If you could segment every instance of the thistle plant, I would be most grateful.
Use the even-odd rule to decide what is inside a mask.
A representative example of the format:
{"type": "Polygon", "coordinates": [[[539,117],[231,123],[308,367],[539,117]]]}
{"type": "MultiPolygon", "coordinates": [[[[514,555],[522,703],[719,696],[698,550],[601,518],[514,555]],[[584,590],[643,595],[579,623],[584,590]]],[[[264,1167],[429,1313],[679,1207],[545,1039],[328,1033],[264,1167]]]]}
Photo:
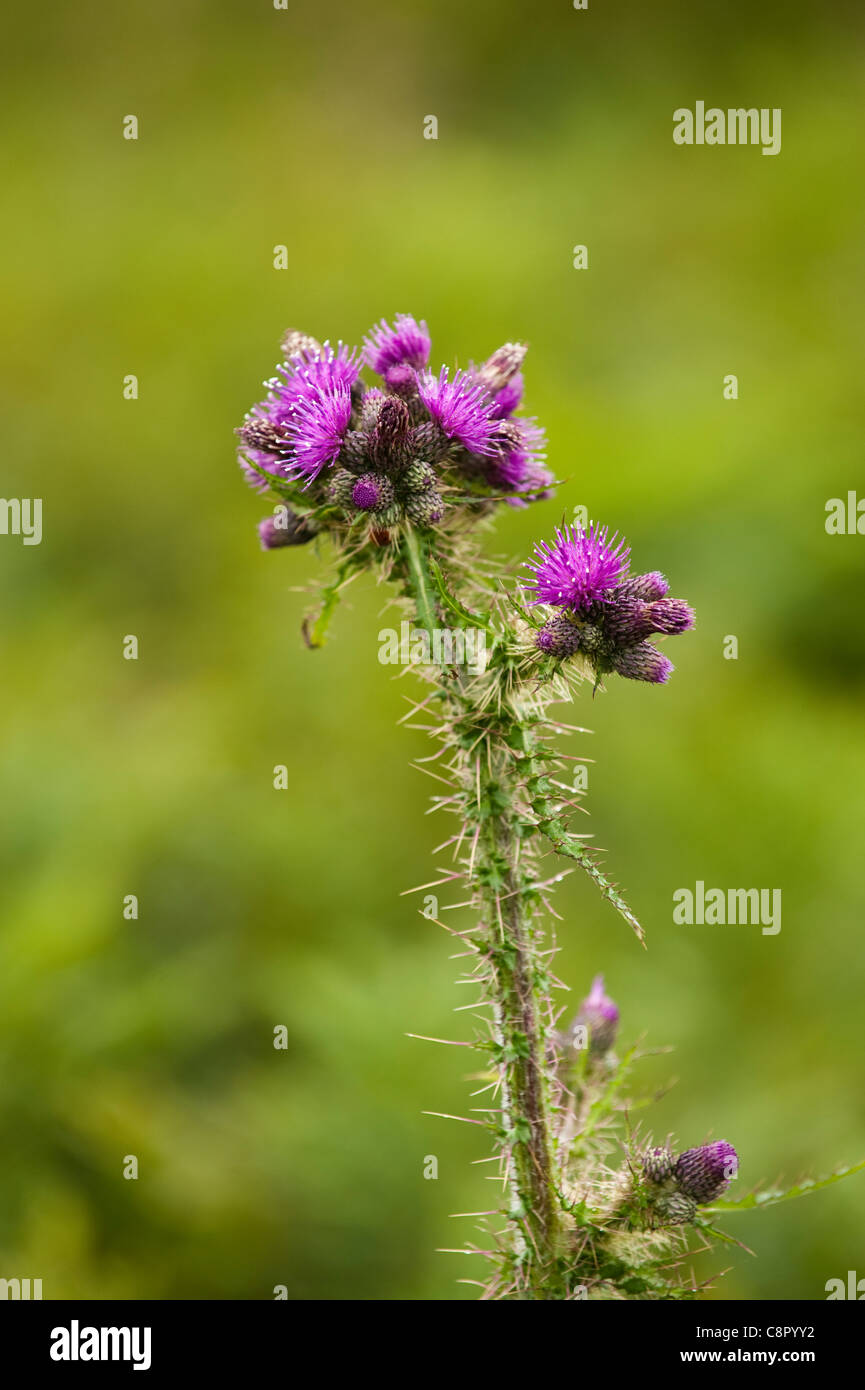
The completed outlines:
{"type": "Polygon", "coordinates": [[[635,1043],[618,1055],[619,1009],[599,976],[571,1022],[563,1027],[556,991],[551,895],[565,869],[548,867],[551,851],[584,874],[645,945],[642,925],[572,819],[582,797],[563,779],[571,756],[560,745],[575,729],[558,715],[582,685],[601,692],[618,678],[663,686],[674,669],[661,645],[694,627],[694,614],[658,570],[637,571],[626,542],[603,525],[559,525],[514,572],[483,556],[479,538],[501,505],[525,507],[552,497],[556,481],[547,466],[543,428],[522,412],[524,345],[508,342],[477,367],[430,369],[431,340],[425,323],[403,314],[372,329],[359,352],[291,330],[282,341],[282,360],[239,430],[241,467],[250,487],[273,498],[273,510],[258,526],[265,551],[312,544],[328,551],[328,572],[302,630],[309,648],[322,646],[346,584],[367,571],[385,584],[416,632],[429,638],[415,672],[423,685],[409,715],[433,746],[421,766],[438,780],[432,807],[453,818],[453,830],[434,852],[449,857],[440,878],[422,887],[459,886],[473,916],[464,931],[445,925],[477,993],[473,1037],[459,1041],[480,1053],[481,1123],[488,1130],[501,1181],[501,1206],[479,1215],[484,1243],[466,1246],[483,1265],[477,1281],[484,1297],[530,1299],[671,1299],[698,1295],[688,1257],[716,1240],[740,1244],[716,1227],[715,1214],[795,1197],[845,1175],[733,1200],[725,1195],[739,1168],[736,1150],[725,1140],[683,1148],[633,1125],[632,1073],[646,1052],[635,1043]],[[469,665],[457,659],[460,644],[439,639],[470,632],[481,635],[485,661],[469,665]]]}

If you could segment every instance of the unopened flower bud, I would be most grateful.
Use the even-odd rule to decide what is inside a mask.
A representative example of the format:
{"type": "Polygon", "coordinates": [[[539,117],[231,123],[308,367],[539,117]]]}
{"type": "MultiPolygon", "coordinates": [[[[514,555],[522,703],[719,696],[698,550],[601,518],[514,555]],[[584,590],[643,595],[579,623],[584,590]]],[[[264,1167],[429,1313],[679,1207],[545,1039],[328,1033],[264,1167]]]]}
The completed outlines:
{"type": "Polygon", "coordinates": [[[319,356],[323,350],[321,345],[316,339],[297,330],[290,329],[285,334],[281,342],[281,349],[286,360],[290,361],[294,358],[304,358],[308,359],[319,356]]]}
{"type": "Polygon", "coordinates": [[[258,529],[261,546],[264,550],[305,544],[312,540],[316,532],[316,528],[306,516],[300,516],[287,507],[281,506],[274,515],[266,518],[259,523],[258,529]]]}
{"type": "Polygon", "coordinates": [[[674,669],[673,665],[651,642],[642,641],[616,654],[612,659],[613,669],[619,674],[626,678],[655,683],[665,683],[674,669]]]}
{"type": "Polygon", "coordinates": [[[597,975],[593,982],[591,992],[583,1002],[575,1023],[587,1026],[589,1031],[589,1045],[591,1053],[605,1053],[612,1048],[618,1031],[619,1009],[611,998],[604,993],[604,975],[597,975]]]}
{"type": "Polygon", "coordinates": [[[389,479],[381,475],[366,472],[354,484],[351,495],[354,506],[361,510],[373,512],[382,510],[390,506],[394,499],[394,491],[393,486],[389,479]]]}
{"type": "Polygon", "coordinates": [[[376,388],[372,388],[364,395],[361,405],[361,429],[365,432],[371,432],[376,424],[383,404],[388,399],[384,392],[376,388]]]}
{"type": "Polygon", "coordinates": [[[693,1220],[697,1213],[697,1204],[692,1198],[681,1192],[674,1192],[660,1198],[655,1204],[655,1211],[663,1224],[670,1226],[685,1224],[693,1220]]]}
{"type": "Polygon", "coordinates": [[[506,343],[494,352],[491,356],[475,374],[487,389],[495,393],[501,390],[515,375],[520,370],[527,352],[527,345],[516,343],[506,343]]]}
{"type": "Polygon", "coordinates": [[[353,491],[357,478],[345,469],[337,469],[327,483],[326,492],[327,499],[335,505],[347,508],[353,505],[353,491]]]}
{"type": "Polygon", "coordinates": [[[437,479],[437,475],[434,469],[422,459],[414,459],[402,473],[399,480],[401,486],[408,492],[421,492],[435,486],[437,479]]]}
{"type": "Polygon", "coordinates": [[[723,1193],[738,1170],[738,1158],[735,1148],[726,1141],[717,1141],[710,1144],[687,1150],[676,1161],[675,1175],[680,1189],[698,1203],[710,1203],[723,1193]]]}
{"type": "Polygon", "coordinates": [[[250,416],[236,432],[244,445],[248,448],[275,456],[285,455],[292,449],[291,440],[280,428],[264,418],[254,416],[250,416]]]}
{"type": "Polygon", "coordinates": [[[444,515],[445,507],[442,497],[435,489],[431,488],[422,492],[410,495],[405,502],[405,510],[408,517],[414,524],[423,527],[429,527],[440,521],[444,515]]]}
{"type": "Polygon", "coordinates": [[[631,576],[622,581],[618,586],[618,592],[622,597],[650,602],[665,597],[669,591],[669,584],[664,575],[657,571],[631,576]]]}
{"type": "Polygon", "coordinates": [[[604,632],[614,644],[633,645],[656,633],[668,635],[681,633],[693,627],[695,617],[693,609],[683,600],[667,599],[648,601],[621,597],[621,590],[617,589],[604,611],[604,632]]]}
{"type": "Polygon", "coordinates": [[[535,635],[535,644],[540,651],[562,658],[570,657],[580,650],[581,642],[581,629],[565,615],[559,615],[546,623],[535,635]]]}
{"type": "Polygon", "coordinates": [[[450,447],[450,439],[435,421],[429,420],[417,425],[412,432],[411,439],[411,446],[413,453],[432,464],[440,461],[447,454],[450,447]]]}
{"type": "Polygon", "coordinates": [[[351,430],[346,433],[340,451],[340,459],[348,468],[360,470],[369,462],[369,439],[368,435],[360,431],[351,430]]]}
{"type": "Polygon", "coordinates": [[[410,456],[408,447],[411,424],[410,412],[405,402],[397,396],[390,396],[385,398],[378,410],[378,418],[369,440],[369,451],[372,461],[381,468],[393,470],[403,465],[410,456]]]}
{"type": "Polygon", "coordinates": [[[682,600],[664,598],[653,602],[649,606],[651,620],[655,632],[666,634],[679,634],[694,627],[695,619],[694,611],[689,604],[682,600]]]}
{"type": "Polygon", "coordinates": [[[648,1150],[643,1154],[641,1160],[643,1172],[647,1180],[653,1184],[660,1185],[666,1182],[674,1173],[675,1160],[673,1155],[667,1147],[656,1147],[648,1150]]]}
{"type": "Polygon", "coordinates": [[[383,376],[390,391],[405,399],[409,399],[418,393],[417,374],[413,367],[406,363],[399,363],[385,369],[383,376]]]}

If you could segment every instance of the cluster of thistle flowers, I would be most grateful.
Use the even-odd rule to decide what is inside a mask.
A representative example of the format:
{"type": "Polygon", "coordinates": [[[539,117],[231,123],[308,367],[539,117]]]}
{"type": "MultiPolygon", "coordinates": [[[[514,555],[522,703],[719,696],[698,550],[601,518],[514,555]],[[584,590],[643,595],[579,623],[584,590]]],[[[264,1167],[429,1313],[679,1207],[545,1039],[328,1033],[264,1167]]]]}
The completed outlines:
{"type": "MultiPolygon", "coordinates": [[[[641,1156],[641,1167],[654,1213],[663,1225],[681,1225],[693,1220],[700,1205],[710,1204],[721,1196],[738,1171],[738,1158],[735,1148],[725,1140],[689,1149],[676,1156],[667,1146],[647,1149],[641,1156]]],[[[565,1039],[574,1038],[576,1027],[583,1026],[587,1030],[590,1056],[607,1059],[616,1041],[620,1014],[616,1003],[605,992],[603,975],[594,978],[590,994],[584,999],[565,1039]]]]}
{"type": "Polygon", "coordinates": [[[556,610],[534,634],[537,651],[563,661],[580,655],[599,678],[610,671],[634,680],[665,683],[674,667],[649,638],[657,634],[668,635],[680,633],[694,626],[694,612],[685,601],[668,598],[669,584],[658,571],[629,576],[630,549],[621,538],[592,523],[587,531],[568,524],[557,530],[555,542],[536,545],[534,557],[525,563],[535,574],[526,586],[533,595],[532,606],[542,605],[556,610]]]}
{"type": "Polygon", "coordinates": [[[642,1155],[642,1168],[655,1211],[665,1225],[685,1224],[693,1220],[699,1206],[712,1203],[725,1192],[738,1170],[738,1158],[735,1148],[728,1141],[721,1140],[686,1150],[677,1156],[667,1147],[651,1148],[642,1155]]]}
{"type": "Polygon", "coordinates": [[[503,498],[515,506],[548,494],[552,479],[543,464],[544,433],[535,420],[515,415],[524,391],[521,367],[527,350],[520,344],[505,344],[481,366],[452,372],[443,366],[437,375],[429,370],[431,343],[426,324],[400,313],[392,326],[383,320],[365,339],[361,352],[340,345],[335,349],[298,332],[288,332],[282,344],[285,359],[270,382],[267,399],[252,409],[238,432],[242,442],[241,463],[249,484],[261,492],[271,487],[309,509],[300,515],[285,508],[259,525],[264,549],[305,543],[336,513],[337,521],[369,519],[373,536],[383,543],[404,520],[423,528],[436,527],[459,497],[488,502],[503,498]],[[362,362],[381,377],[381,387],[368,387],[359,376],[362,362]]]}

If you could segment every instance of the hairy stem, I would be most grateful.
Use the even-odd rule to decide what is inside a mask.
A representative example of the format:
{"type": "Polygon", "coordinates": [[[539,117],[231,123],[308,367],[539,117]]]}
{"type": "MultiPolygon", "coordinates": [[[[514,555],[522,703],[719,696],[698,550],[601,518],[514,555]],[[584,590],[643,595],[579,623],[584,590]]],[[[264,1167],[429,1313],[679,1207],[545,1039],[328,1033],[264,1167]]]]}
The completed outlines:
{"type": "MultiPolygon", "coordinates": [[[[493,1053],[500,1075],[500,1109],[495,1130],[500,1145],[509,1192],[510,1245],[502,1275],[500,1292],[531,1299],[561,1299],[564,1289],[560,1261],[563,1240],[562,1213],[553,1154],[547,1036],[550,1027],[548,985],[533,920],[535,899],[534,874],[522,861],[524,837],[532,828],[518,808],[518,789],[528,748],[528,731],[516,713],[482,702],[477,680],[468,680],[464,669],[451,668],[441,679],[440,689],[447,739],[453,746],[452,768],[459,788],[466,849],[463,870],[482,919],[478,944],[482,969],[478,976],[494,1009],[493,1053]]],[[[447,591],[442,590],[442,570],[419,533],[409,533],[400,552],[404,591],[411,600],[417,625],[430,631],[443,620],[443,609],[460,610],[459,598],[453,596],[453,576],[447,576],[447,591]]]]}
{"type": "Polygon", "coordinates": [[[515,768],[507,749],[500,747],[492,753],[485,768],[478,767],[477,828],[480,832],[477,873],[484,918],[484,940],[491,971],[489,986],[496,1018],[496,1044],[502,1079],[501,1137],[504,1145],[512,1200],[510,1214],[518,1240],[515,1289],[526,1297],[561,1298],[558,1269],[561,1241],[561,1211],[553,1159],[546,1047],[548,1019],[544,1017],[545,977],[529,905],[532,879],[520,865],[521,838],[513,815],[515,768]]]}

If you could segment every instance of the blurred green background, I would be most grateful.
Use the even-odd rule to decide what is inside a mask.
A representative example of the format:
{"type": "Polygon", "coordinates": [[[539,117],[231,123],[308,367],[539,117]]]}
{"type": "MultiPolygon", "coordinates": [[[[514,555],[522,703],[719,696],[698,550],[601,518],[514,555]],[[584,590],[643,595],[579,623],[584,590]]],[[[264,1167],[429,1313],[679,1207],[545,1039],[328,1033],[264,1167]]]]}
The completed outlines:
{"type": "MultiPolygon", "coordinates": [[[[662,568],[698,612],[698,632],[675,643],[676,677],[664,690],[618,682],[581,708],[594,834],[650,933],[648,955],[578,875],[561,888],[560,970],[576,1001],[599,969],[623,1011],[623,1035],[676,1049],[642,1065],[647,1088],[680,1078],[651,1115],[657,1133],[731,1138],[742,1155],[740,1189],[865,1157],[862,922],[865,647],[861,619],[865,538],[824,533],[825,500],[862,488],[862,15],[851,6],[647,5],[381,2],[273,9],[268,0],[154,0],[148,5],[86,3],[7,15],[4,82],[4,495],[45,499],[41,547],[2,535],[3,927],[0,939],[0,1276],[42,1277],[45,1298],[267,1298],[283,1283],[292,1298],[470,1299],[468,1258],[434,1253],[473,1235],[452,1213],[489,1206],[482,1134],[421,1114],[464,1111],[466,1056],[404,1035],[453,1035],[459,993],[447,941],[400,891],[432,877],[429,850],[447,831],[424,815],[430,785],[407,766],[423,737],[395,727],[407,688],[376,662],[383,591],[356,583],[324,651],[306,651],[298,627],[323,560],[310,550],[260,553],[254,527],[264,510],[237,473],[232,432],[272,371],[285,327],[355,343],[374,320],[404,309],[429,320],[437,363],[481,359],[505,339],[529,340],[528,407],[548,426],[551,462],[567,481],[556,501],[502,516],[490,546],[519,559],[577,503],[628,535],[638,569],[662,568]],[[695,103],[783,108],[783,149],[674,147],[672,110],[695,103]],[[783,889],[783,928],[674,926],[671,893],[695,883],[783,889]],[[290,766],[291,791],[272,789],[274,764],[290,766]],[[123,635],[139,636],[139,661],[122,660],[123,635]],[[125,114],[140,119],[138,142],[120,138],[125,114]],[[738,374],[739,401],[722,399],[724,374],[738,374]],[[589,270],[572,269],[574,244],[589,246],[589,270]],[[122,1179],[124,1155],[139,1156],[139,1181],[122,1179]],[[123,920],[122,899],[138,894],[140,919],[123,920]],[[125,374],[139,376],[139,400],[122,399],[125,374]],[[273,269],[274,245],[288,245],[290,269],[273,269]],[[438,116],[439,140],[422,139],[425,115],[438,116]],[[438,1156],[439,1180],[423,1180],[424,1156],[438,1156]],[[739,637],[739,660],[722,659],[726,635],[739,637]],[[276,1024],[288,1028],[288,1050],[271,1045],[276,1024]]],[[[728,1228],[758,1252],[737,1256],[715,1297],[823,1298],[826,1279],[865,1271],[865,1181],[854,1180],[795,1205],[730,1218],[728,1228]]],[[[731,1264],[723,1250],[697,1272],[731,1264]]]]}

